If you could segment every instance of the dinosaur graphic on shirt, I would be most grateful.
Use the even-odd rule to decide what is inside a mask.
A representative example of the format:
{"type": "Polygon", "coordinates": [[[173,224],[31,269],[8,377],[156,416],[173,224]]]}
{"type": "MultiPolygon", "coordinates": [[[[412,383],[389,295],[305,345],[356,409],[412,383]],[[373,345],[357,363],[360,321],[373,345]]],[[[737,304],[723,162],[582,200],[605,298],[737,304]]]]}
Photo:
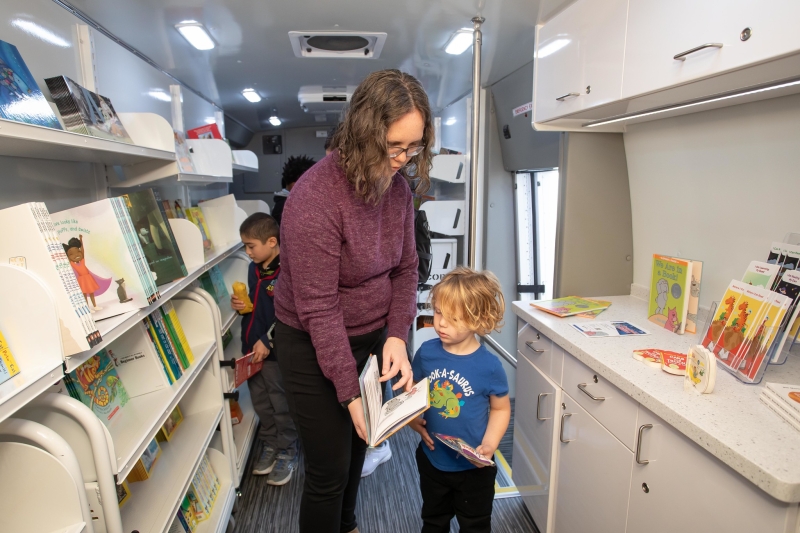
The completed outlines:
{"type": "Polygon", "coordinates": [[[463,406],[462,393],[454,393],[452,384],[447,380],[440,384],[439,380],[435,381],[432,389],[430,392],[431,407],[443,409],[438,413],[445,418],[455,418],[459,416],[461,406],[463,406]]]}

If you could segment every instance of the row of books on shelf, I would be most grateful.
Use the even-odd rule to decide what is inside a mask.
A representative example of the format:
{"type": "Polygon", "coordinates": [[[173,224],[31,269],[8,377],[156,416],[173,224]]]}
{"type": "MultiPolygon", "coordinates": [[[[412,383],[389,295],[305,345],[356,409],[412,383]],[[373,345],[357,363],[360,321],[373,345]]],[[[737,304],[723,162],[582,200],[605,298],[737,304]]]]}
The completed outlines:
{"type": "Polygon", "coordinates": [[[168,387],[180,379],[185,371],[194,363],[195,358],[177,315],[170,301],[161,306],[143,321],[116,340],[106,349],[100,351],[64,377],[66,392],[89,407],[107,427],[124,418],[125,406],[130,399],[157,391],[168,387]]]}
{"type": "MultiPolygon", "coordinates": [[[[187,269],[168,219],[177,217],[179,202],[173,202],[177,209],[169,211],[152,190],[147,189],[53,213],[42,202],[32,202],[0,210],[0,224],[10,230],[0,233],[0,261],[32,271],[49,287],[55,299],[61,326],[64,352],[67,356],[85,351],[101,342],[102,338],[95,321],[144,308],[160,298],[159,287],[188,275],[187,269]]],[[[201,206],[179,209],[184,218],[194,223],[200,231],[206,256],[212,251],[210,234],[201,206]]],[[[213,200],[217,203],[236,204],[233,195],[213,200]]]]}
{"type": "Polygon", "coordinates": [[[179,509],[168,532],[173,533],[188,533],[193,532],[197,529],[199,524],[209,519],[221,488],[221,483],[208,458],[207,454],[204,454],[192,479],[188,490],[182,501],[179,509]]]}
{"type": "Polygon", "coordinates": [[[766,383],[760,395],[760,400],[775,413],[800,432],[800,385],[794,385],[774,383],[766,383]]]}
{"type": "MultiPolygon", "coordinates": [[[[128,143],[133,142],[113,107],[110,99],[81,86],[66,76],[46,77],[45,82],[66,130],[75,133],[128,143]]],[[[4,73],[4,91],[0,92],[0,118],[62,130],[61,124],[51,108],[18,50],[13,44],[0,40],[0,64],[4,73]]],[[[182,172],[195,173],[195,165],[192,154],[186,145],[185,138],[210,138],[223,139],[216,124],[209,124],[185,132],[174,130],[176,158],[182,172]]]]}
{"type": "Polygon", "coordinates": [[[800,246],[774,242],[766,262],[756,261],[751,262],[741,280],[732,280],[722,297],[702,342],[705,347],[714,353],[725,369],[733,373],[741,380],[748,383],[759,382],[768,363],[782,364],[796,342],[800,323],[800,269],[800,246]]]}

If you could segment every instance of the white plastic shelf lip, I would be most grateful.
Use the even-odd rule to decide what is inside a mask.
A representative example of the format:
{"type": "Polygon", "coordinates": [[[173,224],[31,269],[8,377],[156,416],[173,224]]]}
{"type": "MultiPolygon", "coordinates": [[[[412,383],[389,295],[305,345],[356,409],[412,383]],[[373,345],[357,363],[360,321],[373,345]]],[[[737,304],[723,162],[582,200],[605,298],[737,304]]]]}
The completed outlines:
{"type": "Polygon", "coordinates": [[[149,306],[133,312],[99,321],[96,324],[103,338],[102,342],[91,349],[68,357],[66,359],[67,372],[71,372],[92,356],[106,347],[136,324],[184,289],[206,272],[237,251],[243,246],[240,241],[221,249],[202,266],[192,271],[185,277],[165,285],[159,287],[161,298],[149,306]]]}
{"type": "Polygon", "coordinates": [[[58,363],[50,367],[42,365],[35,367],[22,369],[19,374],[0,385],[0,422],[12,416],[18,410],[40,395],[63,376],[62,364],[58,363]]]}
{"type": "Polygon", "coordinates": [[[107,165],[129,165],[152,160],[175,161],[175,152],[143,147],[119,141],[109,140],[41,126],[0,119],[0,156],[6,156],[53,160],[103,163],[107,165]]]}
{"type": "Polygon", "coordinates": [[[186,418],[179,427],[173,441],[165,443],[152,477],[146,481],[130,484],[132,494],[131,499],[121,510],[124,531],[138,530],[142,533],[166,531],[172,521],[206,450],[222,417],[222,407],[197,413],[186,418]]]}
{"type": "Polygon", "coordinates": [[[252,167],[235,163],[233,163],[232,166],[232,170],[240,172],[252,172],[256,173],[260,171],[258,167],[252,167]]]}
{"type": "Polygon", "coordinates": [[[135,178],[123,181],[119,181],[110,186],[113,188],[126,188],[149,187],[154,185],[175,182],[190,185],[205,185],[219,183],[232,183],[232,176],[219,176],[199,174],[175,172],[163,177],[151,178],[152,177],[135,178]]]}
{"type": "Polygon", "coordinates": [[[226,319],[224,324],[222,326],[221,335],[225,335],[230,329],[237,317],[240,316],[237,312],[232,312],[230,316],[226,319]]]}
{"type": "MultiPolygon", "coordinates": [[[[119,483],[125,480],[146,448],[179,402],[194,383],[216,347],[216,343],[212,342],[200,351],[201,346],[191,347],[196,358],[193,364],[186,370],[181,378],[168,388],[129,400],[129,404],[138,400],[140,403],[155,404],[157,400],[165,399],[167,403],[161,403],[162,413],[157,419],[153,419],[145,434],[131,435],[125,435],[124,427],[117,431],[111,431],[119,457],[117,459],[117,478],[119,483]],[[130,439],[135,442],[117,442],[117,439],[123,440],[130,439]]],[[[129,411],[136,406],[130,406],[129,411]]],[[[124,420],[119,421],[124,424],[124,420]]]]}

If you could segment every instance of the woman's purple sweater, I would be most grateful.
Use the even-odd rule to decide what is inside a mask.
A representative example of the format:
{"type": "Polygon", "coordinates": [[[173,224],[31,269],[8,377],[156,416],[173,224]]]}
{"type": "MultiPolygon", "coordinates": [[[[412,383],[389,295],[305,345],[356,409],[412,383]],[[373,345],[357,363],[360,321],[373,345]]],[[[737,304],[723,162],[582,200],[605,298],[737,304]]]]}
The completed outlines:
{"type": "Polygon", "coordinates": [[[406,340],[416,312],[417,258],[414,231],[414,216],[411,191],[404,178],[397,173],[393,178],[392,184],[376,206],[356,198],[354,186],[350,184],[338,163],[338,155],[331,154],[309,169],[295,185],[285,205],[281,227],[281,274],[275,290],[276,317],[285,324],[309,333],[323,374],[334,383],[340,402],[359,394],[358,372],[347,337],[369,333],[386,325],[390,336],[406,340]]]}

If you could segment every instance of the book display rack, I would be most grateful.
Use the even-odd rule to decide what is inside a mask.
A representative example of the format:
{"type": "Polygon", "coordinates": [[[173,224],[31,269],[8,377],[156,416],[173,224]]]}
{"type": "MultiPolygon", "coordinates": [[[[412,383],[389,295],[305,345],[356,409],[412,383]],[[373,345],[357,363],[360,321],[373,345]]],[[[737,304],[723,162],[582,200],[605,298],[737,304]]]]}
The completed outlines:
{"type": "MultiPolygon", "coordinates": [[[[168,532],[202,467],[210,465],[219,484],[212,510],[195,531],[218,532],[226,530],[258,421],[245,384],[234,392],[228,370],[220,365],[240,345],[237,338],[224,349],[222,338],[229,331],[238,338],[240,318],[224,301],[218,302],[201,287],[200,276],[218,266],[229,290],[233,281],[246,281],[249,258],[242,253],[237,228],[247,214],[231,199],[215,199],[207,193],[200,194],[213,247],[204,250],[201,230],[189,220],[171,217],[169,225],[189,274],[158,287],[160,297],[144,308],[95,321],[102,340],[87,350],[64,356],[62,328],[52,289],[32,271],[20,266],[0,265],[0,291],[9,305],[0,307],[0,350],[8,348],[20,372],[0,382],[0,442],[0,469],[3,473],[2,496],[18,523],[6,524],[13,530],[37,532],[168,532]],[[111,398],[124,398],[118,410],[102,421],[93,409],[69,395],[66,375],[81,371],[83,365],[115,351],[136,334],[151,342],[141,322],[149,317],[163,316],[161,309],[174,309],[193,359],[172,382],[167,380],[157,354],[150,364],[133,363],[117,381],[107,381],[111,398]],[[158,450],[148,478],[137,482],[125,481],[156,445],[158,450]],[[244,415],[238,424],[232,425],[229,402],[237,396],[244,415]],[[164,383],[145,393],[133,394],[140,383],[164,383]],[[181,421],[168,433],[161,427],[171,422],[177,408],[181,421]],[[46,497],[48,512],[41,513],[41,497],[46,497]],[[39,443],[32,436],[38,435],[47,442],[39,443]],[[132,384],[125,392],[126,379],[132,384]]],[[[232,151],[224,141],[213,139],[185,140],[191,152],[195,172],[184,172],[176,155],[173,129],[163,117],[148,113],[118,113],[133,144],[0,119],[0,156],[87,163],[105,169],[110,197],[145,187],[179,194],[187,208],[194,193],[210,184],[223,184],[222,195],[235,172],[257,172],[258,160],[252,152],[232,151]]]]}

